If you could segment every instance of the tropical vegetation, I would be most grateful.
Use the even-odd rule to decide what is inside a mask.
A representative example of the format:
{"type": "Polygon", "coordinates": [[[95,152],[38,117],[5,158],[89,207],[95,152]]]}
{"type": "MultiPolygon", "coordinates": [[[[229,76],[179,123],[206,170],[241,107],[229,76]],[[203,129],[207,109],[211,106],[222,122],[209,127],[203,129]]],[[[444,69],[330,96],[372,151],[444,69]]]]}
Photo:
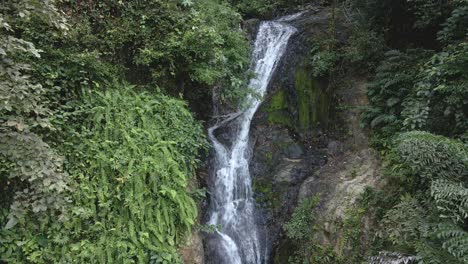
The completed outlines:
{"type": "MultiPolygon", "coordinates": [[[[359,251],[361,242],[359,238],[349,245],[353,248],[351,256],[358,254],[358,258],[335,259],[316,262],[311,257],[303,258],[303,263],[358,263],[362,262],[379,263],[468,263],[467,193],[468,187],[468,151],[467,146],[468,116],[468,1],[462,0],[437,1],[433,0],[405,0],[399,1],[351,0],[347,1],[334,1],[336,12],[343,12],[352,26],[348,40],[343,44],[333,33],[330,39],[316,41],[310,55],[310,63],[316,76],[329,78],[332,87],[340,84],[350,74],[365,76],[369,79],[368,88],[369,105],[362,114],[362,125],[370,131],[372,147],[380,153],[384,163],[386,185],[383,190],[367,190],[363,196],[360,207],[375,217],[379,225],[374,231],[373,248],[363,256],[359,251]]],[[[363,228],[358,224],[355,229],[363,228]]]]}
{"type": "Polygon", "coordinates": [[[291,263],[384,263],[398,259],[405,263],[468,264],[468,0],[329,0],[317,1],[295,0],[149,0],[145,1],[47,0],[5,0],[0,2],[0,263],[181,263],[178,248],[197,223],[199,202],[206,194],[197,183],[197,173],[208,148],[202,121],[209,119],[213,94],[226,104],[237,104],[249,90],[247,86],[250,47],[241,20],[251,18],[270,18],[291,8],[309,4],[319,4],[332,9],[334,19],[340,16],[347,18],[349,36],[346,41],[338,40],[335,21],[331,21],[329,38],[314,41],[308,60],[314,76],[328,79],[333,86],[351,74],[367,77],[369,105],[362,114],[362,126],[370,131],[372,147],[379,152],[385,165],[385,191],[368,189],[360,200],[362,204],[347,213],[345,247],[349,249],[351,258],[343,258],[331,250],[314,242],[316,216],[311,213],[319,202],[319,197],[302,201],[284,226],[286,235],[296,242],[297,252],[290,259],[291,263]],[[362,253],[359,240],[362,217],[371,212],[379,225],[373,232],[373,249],[362,253]]]}

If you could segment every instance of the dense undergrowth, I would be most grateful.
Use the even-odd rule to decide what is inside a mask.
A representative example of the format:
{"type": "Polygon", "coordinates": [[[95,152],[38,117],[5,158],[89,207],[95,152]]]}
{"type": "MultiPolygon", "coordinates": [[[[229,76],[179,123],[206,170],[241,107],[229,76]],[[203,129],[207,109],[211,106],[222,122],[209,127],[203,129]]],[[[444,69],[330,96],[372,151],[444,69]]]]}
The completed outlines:
{"type": "Polygon", "coordinates": [[[195,174],[202,154],[207,146],[201,121],[194,118],[196,112],[199,119],[209,117],[212,86],[222,87],[220,94],[223,100],[233,102],[247,91],[245,84],[249,50],[244,32],[239,28],[241,16],[226,2],[214,0],[191,1],[165,0],[137,1],[64,1],[22,0],[0,2],[0,262],[15,263],[177,263],[181,261],[176,249],[196,223],[198,199],[205,193],[196,186],[195,174]]]}
{"type": "Polygon", "coordinates": [[[315,76],[329,78],[331,85],[339,85],[340,78],[350,73],[369,76],[368,93],[370,104],[362,115],[363,125],[371,130],[373,147],[381,153],[385,163],[386,191],[367,190],[356,208],[350,209],[343,224],[345,234],[340,253],[314,242],[314,216],[309,213],[317,203],[317,198],[302,203],[285,226],[288,237],[298,241],[299,253],[289,259],[296,263],[359,263],[369,259],[374,263],[395,258],[421,263],[468,263],[468,156],[467,152],[468,44],[468,2],[464,0],[365,0],[330,1],[213,0],[85,1],[7,0],[0,4],[0,262],[22,263],[176,263],[181,261],[176,249],[194,225],[197,215],[196,200],[204,194],[193,183],[200,156],[206,146],[201,119],[209,117],[212,87],[221,88],[220,98],[233,102],[247,92],[248,43],[240,26],[242,17],[268,17],[299,5],[318,2],[332,9],[329,38],[316,41],[310,55],[310,68],[315,76]],[[374,239],[372,249],[365,251],[361,245],[362,218],[371,213],[381,225],[373,231],[374,239]],[[345,44],[337,39],[335,27],[340,16],[350,25],[350,35],[345,44]]]}
{"type": "MultiPolygon", "coordinates": [[[[342,84],[344,78],[351,74],[367,76],[369,80],[368,91],[369,105],[362,114],[362,125],[370,130],[372,147],[380,153],[384,162],[384,172],[386,184],[383,191],[370,189],[365,192],[357,206],[348,212],[343,224],[344,242],[340,250],[323,248],[321,252],[316,250],[319,246],[314,240],[314,233],[301,242],[295,262],[300,263],[462,263],[468,263],[468,155],[467,144],[468,118],[468,2],[464,0],[431,1],[406,0],[396,1],[351,0],[347,1],[337,1],[331,7],[331,11],[351,26],[350,35],[346,42],[342,42],[334,35],[336,22],[330,22],[331,38],[316,41],[310,55],[310,64],[315,76],[329,78],[331,88],[342,84]],[[379,225],[371,230],[373,239],[371,247],[362,252],[362,231],[365,216],[372,216],[379,225]],[[304,247],[310,248],[311,252],[303,252],[304,247]]],[[[285,228],[289,230],[290,225],[301,219],[301,204],[285,228]]],[[[312,224],[295,232],[301,234],[316,227],[312,224]]],[[[295,238],[294,233],[289,235],[291,239],[295,238]]]]}

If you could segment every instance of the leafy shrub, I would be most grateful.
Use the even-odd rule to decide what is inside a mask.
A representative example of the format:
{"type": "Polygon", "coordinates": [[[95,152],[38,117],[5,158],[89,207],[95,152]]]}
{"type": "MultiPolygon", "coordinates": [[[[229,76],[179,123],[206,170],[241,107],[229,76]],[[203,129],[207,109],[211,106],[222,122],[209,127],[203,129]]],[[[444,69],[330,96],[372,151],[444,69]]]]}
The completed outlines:
{"type": "Polygon", "coordinates": [[[449,181],[444,179],[439,179],[432,182],[430,190],[431,190],[431,195],[434,200],[435,201],[441,217],[450,219],[457,223],[463,224],[468,217],[468,188],[464,187],[463,183],[458,183],[453,181],[449,181]]]}
{"type": "Polygon", "coordinates": [[[468,66],[468,43],[462,43],[457,45],[449,46],[443,51],[432,56],[424,66],[419,74],[419,80],[415,85],[415,93],[405,99],[404,106],[402,113],[404,120],[403,125],[408,129],[424,129],[446,135],[454,136],[464,133],[468,128],[467,114],[465,108],[468,103],[465,98],[468,98],[468,93],[466,86],[468,83],[468,78],[465,73],[468,66]]]}
{"type": "Polygon", "coordinates": [[[197,214],[197,207],[189,188],[198,160],[198,150],[206,146],[201,125],[195,121],[183,102],[166,96],[136,92],[130,87],[116,87],[103,93],[93,92],[85,95],[81,122],[71,127],[69,143],[63,146],[67,157],[66,167],[72,178],[70,185],[73,191],[69,193],[72,199],[68,213],[72,217],[66,222],[62,222],[48,212],[29,216],[28,220],[0,233],[2,260],[11,262],[52,263],[58,262],[79,263],[132,263],[136,262],[153,263],[178,263],[176,247],[194,224],[197,214]]]}
{"type": "Polygon", "coordinates": [[[248,58],[249,52],[248,45],[244,32],[239,29],[241,18],[237,12],[227,4],[216,0],[188,1],[170,0],[152,0],[150,1],[136,1],[98,2],[94,1],[80,2],[71,1],[63,5],[64,10],[69,10],[75,21],[77,38],[82,40],[81,45],[99,54],[100,58],[111,63],[124,66],[126,79],[133,83],[153,86],[158,85],[174,95],[182,94],[195,99],[200,94],[209,94],[211,87],[215,85],[222,87],[227,97],[235,97],[235,93],[245,88],[245,75],[249,62],[248,58]]]}
{"type": "Polygon", "coordinates": [[[0,163],[2,168],[0,172],[0,182],[7,184],[0,186],[0,192],[15,193],[14,198],[4,196],[1,202],[10,207],[8,223],[6,227],[11,228],[19,221],[24,223],[26,214],[48,211],[52,214],[60,214],[61,220],[65,218],[65,206],[68,200],[66,195],[68,176],[63,170],[63,158],[54,151],[43,139],[41,131],[49,131],[54,129],[50,121],[52,113],[51,102],[46,98],[47,90],[31,76],[32,68],[30,62],[40,60],[41,52],[33,43],[21,38],[16,30],[19,24],[30,19],[34,15],[42,21],[52,27],[54,31],[66,29],[66,24],[62,16],[52,4],[47,2],[25,1],[16,2],[7,1],[1,5],[0,28],[0,163]]]}
{"type": "Polygon", "coordinates": [[[406,1],[412,5],[409,8],[414,14],[416,18],[415,23],[414,21],[413,27],[417,29],[425,28],[429,26],[432,26],[438,22],[442,17],[444,13],[444,8],[446,9],[447,7],[444,1],[430,0],[408,0],[406,1]]]}
{"type": "MultiPolygon", "coordinates": [[[[369,107],[362,115],[363,124],[373,131],[372,143],[384,156],[388,180],[383,199],[379,199],[374,205],[381,225],[374,249],[385,252],[370,259],[372,263],[408,262],[421,263],[465,263],[468,245],[466,225],[467,218],[466,195],[468,156],[465,144],[467,127],[466,107],[467,89],[466,72],[468,68],[466,44],[467,4],[465,0],[446,1],[418,0],[392,1],[354,0],[344,7],[356,25],[368,25],[367,31],[353,32],[350,38],[350,42],[359,41],[344,46],[341,56],[357,62],[366,55],[380,54],[368,46],[369,52],[360,53],[357,47],[376,42],[380,35],[385,41],[385,46],[399,48],[387,52],[375,71],[368,69],[372,80],[368,87],[369,107]]],[[[370,56],[370,61],[375,60],[379,56],[370,56]]]]}
{"type": "Polygon", "coordinates": [[[285,223],[283,227],[286,232],[287,237],[293,241],[297,249],[294,255],[289,257],[289,262],[292,263],[338,263],[338,258],[332,248],[318,244],[314,240],[314,235],[317,230],[317,226],[315,224],[316,217],[313,213],[314,208],[319,204],[319,197],[318,195],[311,198],[302,200],[295,209],[289,221],[285,223]]]}
{"type": "Polygon", "coordinates": [[[228,0],[235,7],[247,18],[255,17],[256,18],[260,17],[265,18],[270,18],[281,10],[293,8],[313,1],[309,0],[250,0],[228,0]]]}
{"type": "Polygon", "coordinates": [[[284,225],[284,228],[288,237],[295,240],[300,243],[306,241],[312,237],[314,230],[313,225],[315,220],[315,216],[313,214],[313,210],[319,201],[319,197],[315,195],[315,197],[301,201],[295,209],[292,215],[290,220],[284,225]]]}
{"type": "Polygon", "coordinates": [[[467,32],[468,28],[468,8],[466,0],[456,0],[452,1],[455,5],[450,15],[447,19],[443,24],[443,28],[438,32],[438,40],[447,44],[453,42],[462,42],[466,37],[467,32]]]}
{"type": "Polygon", "coordinates": [[[395,244],[406,249],[411,249],[414,242],[426,238],[431,230],[431,225],[427,222],[425,209],[420,205],[418,200],[409,196],[403,196],[401,202],[388,211],[385,216],[383,222],[384,229],[381,230],[381,236],[384,236],[395,244]]]}
{"type": "Polygon", "coordinates": [[[365,71],[371,72],[375,69],[383,56],[386,49],[386,45],[382,36],[382,35],[372,30],[367,22],[358,20],[353,23],[351,34],[346,44],[343,48],[343,59],[354,69],[358,71],[367,72],[365,71]]]}
{"type": "Polygon", "coordinates": [[[398,157],[397,166],[403,165],[410,167],[410,174],[414,176],[420,177],[420,182],[426,183],[436,179],[447,179],[459,181],[466,178],[468,171],[468,154],[463,144],[449,139],[442,136],[438,136],[425,132],[412,131],[405,133],[399,135],[396,140],[394,150],[398,157]]]}
{"type": "Polygon", "coordinates": [[[391,250],[417,256],[421,262],[438,263],[464,263],[466,259],[466,232],[463,227],[468,215],[465,186],[468,169],[468,155],[465,145],[457,141],[425,132],[412,131],[401,134],[397,137],[389,160],[394,169],[390,172],[399,187],[398,192],[391,195],[403,194],[399,202],[387,211],[382,221],[380,236],[390,241],[394,246],[391,250]]]}
{"type": "Polygon", "coordinates": [[[368,85],[368,94],[370,101],[370,107],[363,113],[362,118],[364,124],[369,126],[377,131],[381,131],[387,134],[391,134],[400,130],[402,125],[401,114],[403,110],[403,100],[413,94],[413,87],[415,83],[415,77],[418,73],[418,69],[422,59],[426,58],[430,52],[423,50],[410,50],[406,52],[402,52],[395,50],[385,53],[385,60],[383,60],[376,70],[376,74],[373,81],[368,85]]]}
{"type": "Polygon", "coordinates": [[[313,76],[317,77],[321,77],[325,76],[334,70],[336,65],[341,58],[339,52],[334,48],[337,44],[333,38],[332,40],[320,41],[316,43],[313,47],[311,51],[312,55],[310,63],[312,67],[312,72],[313,76]]]}
{"type": "Polygon", "coordinates": [[[438,226],[437,237],[443,241],[442,248],[456,258],[460,263],[464,263],[468,262],[468,254],[467,250],[468,246],[468,232],[460,227],[449,222],[450,223],[443,223],[438,226]]]}

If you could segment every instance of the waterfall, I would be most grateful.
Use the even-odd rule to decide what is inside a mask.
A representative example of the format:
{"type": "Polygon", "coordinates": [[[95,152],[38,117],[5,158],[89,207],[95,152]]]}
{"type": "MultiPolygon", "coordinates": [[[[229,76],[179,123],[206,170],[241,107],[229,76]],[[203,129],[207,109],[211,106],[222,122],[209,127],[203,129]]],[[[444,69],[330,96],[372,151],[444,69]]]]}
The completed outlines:
{"type": "Polygon", "coordinates": [[[266,263],[266,247],[262,240],[255,219],[255,207],[252,190],[251,177],[249,170],[250,149],[249,142],[249,134],[251,121],[261,102],[276,67],[286,49],[289,38],[295,33],[296,29],[282,22],[267,21],[260,24],[252,55],[252,64],[251,69],[256,76],[250,80],[249,87],[255,91],[255,96],[250,95],[247,99],[248,105],[242,113],[232,115],[208,129],[208,134],[214,148],[215,153],[213,164],[210,208],[208,212],[209,219],[207,224],[220,226],[219,230],[208,238],[211,242],[212,249],[216,254],[212,263],[227,264],[257,264],[266,263]],[[230,136],[228,145],[217,139],[214,132],[221,127],[228,130],[230,136]]]}

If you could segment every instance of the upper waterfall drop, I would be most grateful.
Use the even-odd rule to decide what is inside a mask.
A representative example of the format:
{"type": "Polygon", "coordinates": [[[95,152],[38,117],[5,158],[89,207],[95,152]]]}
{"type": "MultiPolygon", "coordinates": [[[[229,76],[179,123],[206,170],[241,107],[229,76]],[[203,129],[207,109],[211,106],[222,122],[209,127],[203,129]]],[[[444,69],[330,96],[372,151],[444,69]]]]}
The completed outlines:
{"type": "Polygon", "coordinates": [[[252,190],[251,177],[249,169],[250,155],[249,136],[251,121],[261,103],[261,99],[265,94],[270,81],[277,65],[284,53],[290,38],[297,30],[293,27],[282,22],[267,21],[260,24],[252,55],[252,64],[251,68],[255,75],[250,81],[249,86],[258,96],[249,95],[246,99],[248,104],[244,111],[239,115],[232,116],[208,129],[208,134],[215,151],[212,169],[213,184],[210,189],[211,199],[208,224],[221,226],[220,230],[207,239],[214,240],[216,256],[213,263],[228,264],[261,264],[267,261],[265,245],[260,238],[260,233],[255,222],[255,207],[252,190]],[[229,132],[231,145],[227,146],[219,141],[214,134],[214,131],[221,127],[226,128],[229,132]]]}

